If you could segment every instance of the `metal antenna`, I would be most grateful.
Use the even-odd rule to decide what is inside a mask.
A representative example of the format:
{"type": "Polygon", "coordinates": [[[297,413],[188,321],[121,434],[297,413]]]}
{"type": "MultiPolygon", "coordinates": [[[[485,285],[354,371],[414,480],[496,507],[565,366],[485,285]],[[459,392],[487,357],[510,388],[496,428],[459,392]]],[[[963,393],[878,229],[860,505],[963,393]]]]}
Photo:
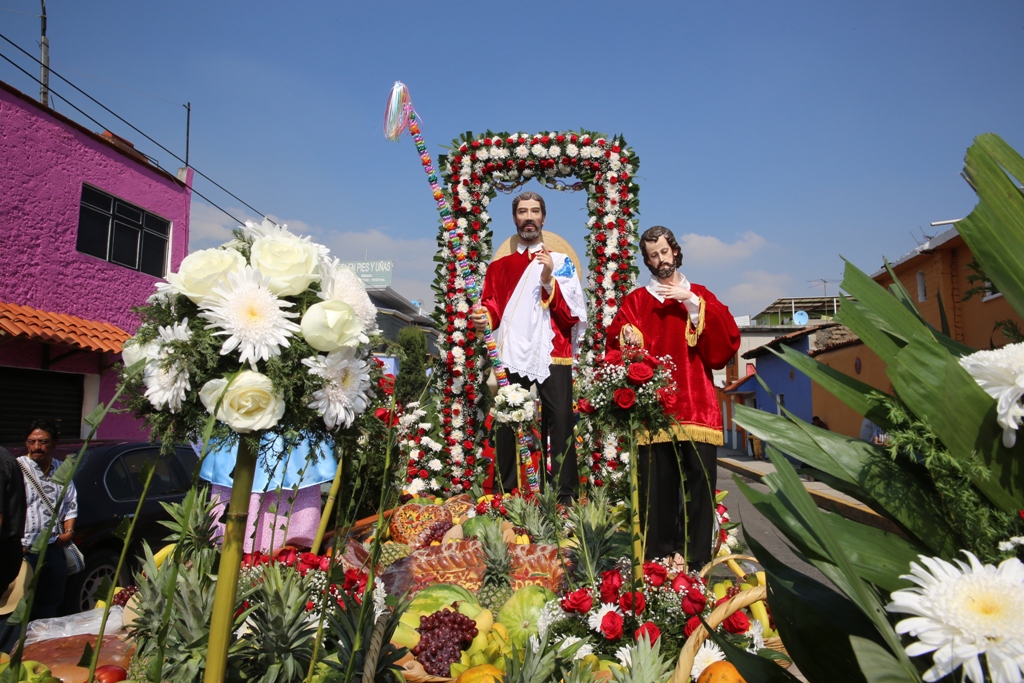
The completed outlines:
{"type": "Polygon", "coordinates": [[[41,5],[42,13],[40,17],[41,21],[41,43],[40,41],[41,52],[40,101],[42,105],[48,107],[49,91],[48,87],[49,73],[49,42],[46,34],[47,28],[47,15],[46,11],[45,0],[41,0],[41,5]]]}

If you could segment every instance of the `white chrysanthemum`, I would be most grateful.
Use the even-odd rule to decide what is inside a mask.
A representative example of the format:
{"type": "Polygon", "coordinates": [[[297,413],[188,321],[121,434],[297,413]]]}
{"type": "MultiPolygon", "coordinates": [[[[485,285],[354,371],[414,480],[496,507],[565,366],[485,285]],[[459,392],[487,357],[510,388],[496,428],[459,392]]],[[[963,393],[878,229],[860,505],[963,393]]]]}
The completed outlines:
{"type": "MultiPolygon", "coordinates": [[[[593,654],[593,645],[589,643],[584,643],[576,652],[572,659],[577,660],[581,660],[587,656],[593,654]]],[[[573,636],[566,636],[561,642],[558,647],[559,652],[563,651],[577,643],[581,642],[581,638],[573,636]]]]}
{"type": "Polygon", "coordinates": [[[924,673],[924,681],[935,681],[962,666],[965,679],[979,683],[985,680],[980,657],[984,655],[993,683],[1020,681],[1024,663],[1024,564],[1016,558],[1005,559],[999,566],[984,565],[970,552],[964,551],[970,564],[957,559],[955,564],[936,558],[920,557],[921,564],[911,563],[911,574],[900,576],[914,583],[914,587],[893,592],[887,611],[916,615],[896,623],[896,631],[919,639],[905,648],[911,657],[932,653],[933,666],[924,673]]]}
{"type": "Polygon", "coordinates": [[[174,362],[167,345],[175,341],[189,341],[193,335],[188,325],[188,318],[180,322],[170,326],[162,326],[158,328],[158,338],[154,345],[148,345],[153,356],[144,369],[143,381],[146,387],[145,395],[153,406],[159,410],[165,407],[174,414],[179,410],[188,390],[191,388],[189,371],[178,362],[174,362]]]}
{"type": "Polygon", "coordinates": [[[764,631],[763,624],[756,619],[752,619],[750,627],[745,636],[750,639],[750,646],[747,648],[749,652],[756,653],[765,647],[764,640],[764,631]]]}
{"type": "Polygon", "coordinates": [[[716,662],[725,660],[724,654],[718,646],[710,639],[704,642],[695,654],[691,672],[692,678],[697,679],[706,667],[716,662]]]}
{"type": "Polygon", "coordinates": [[[1003,429],[1003,443],[1009,449],[1016,443],[1016,432],[1024,421],[1024,342],[1004,346],[999,349],[980,351],[961,358],[960,363],[986,392],[997,401],[997,422],[1003,429]]]}
{"type": "Polygon", "coordinates": [[[413,496],[417,495],[422,492],[425,486],[424,481],[419,478],[415,478],[410,482],[406,488],[406,492],[413,496]]]}
{"type": "Polygon", "coordinates": [[[348,429],[359,414],[365,411],[371,397],[370,386],[369,367],[365,360],[352,358],[350,351],[342,350],[329,353],[325,356],[320,355],[302,360],[303,364],[310,368],[309,373],[326,379],[326,385],[315,391],[309,406],[322,416],[328,429],[333,429],[337,426],[348,429]]]}
{"type": "Polygon", "coordinates": [[[290,320],[299,314],[283,310],[294,304],[280,299],[269,290],[267,277],[248,265],[242,272],[229,274],[226,283],[218,284],[213,290],[212,296],[206,298],[201,306],[201,316],[210,322],[207,328],[220,328],[215,334],[228,336],[219,352],[224,356],[238,347],[240,363],[250,363],[254,368],[257,361],[279,355],[281,348],[290,346],[288,338],[299,331],[299,326],[290,320]]]}
{"type": "Polygon", "coordinates": [[[442,468],[442,464],[438,458],[434,458],[427,462],[427,468],[435,472],[439,472],[442,468]]]}
{"type": "Polygon", "coordinates": [[[612,603],[602,603],[597,610],[588,616],[588,624],[591,629],[599,633],[601,632],[601,627],[604,616],[610,612],[615,612],[621,616],[622,614],[617,605],[612,603]]]}
{"type": "Polygon", "coordinates": [[[375,619],[377,619],[385,612],[386,608],[385,599],[386,601],[387,592],[383,581],[379,579],[375,581],[372,595],[375,619]]]}
{"type": "Polygon", "coordinates": [[[518,145],[515,149],[515,154],[518,158],[523,159],[527,157],[529,153],[529,149],[524,145],[518,145]]]}
{"type": "Polygon", "coordinates": [[[342,301],[352,306],[363,325],[365,333],[372,334],[378,329],[376,320],[377,310],[366,292],[365,286],[362,281],[349,267],[342,265],[339,260],[335,258],[321,266],[321,299],[342,301]]]}
{"type": "Polygon", "coordinates": [[[561,148],[557,145],[553,145],[548,149],[548,153],[552,159],[561,156],[561,148]]]}

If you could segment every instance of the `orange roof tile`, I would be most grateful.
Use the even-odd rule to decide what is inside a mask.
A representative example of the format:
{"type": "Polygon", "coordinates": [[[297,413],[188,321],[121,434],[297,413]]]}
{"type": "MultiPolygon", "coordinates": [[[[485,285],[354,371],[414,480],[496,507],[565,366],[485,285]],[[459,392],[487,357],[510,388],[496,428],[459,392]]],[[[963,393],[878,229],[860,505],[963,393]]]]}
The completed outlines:
{"type": "Polygon", "coordinates": [[[74,316],[39,310],[30,307],[0,302],[0,336],[7,335],[78,347],[90,351],[120,353],[124,342],[131,336],[113,324],[88,320],[74,316]]]}

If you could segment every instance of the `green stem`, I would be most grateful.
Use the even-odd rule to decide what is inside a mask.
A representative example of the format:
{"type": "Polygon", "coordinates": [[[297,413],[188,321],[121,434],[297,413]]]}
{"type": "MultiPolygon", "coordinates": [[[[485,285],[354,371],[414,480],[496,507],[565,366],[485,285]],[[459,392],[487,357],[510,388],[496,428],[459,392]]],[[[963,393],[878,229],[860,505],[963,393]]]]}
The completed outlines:
{"type": "Polygon", "coordinates": [[[319,525],[311,550],[312,553],[318,555],[324,538],[329,521],[329,518],[341,485],[342,477],[342,458],[343,456],[340,444],[336,439],[335,446],[335,454],[338,464],[329,494],[325,505],[323,511],[319,525]]]}
{"type": "Polygon", "coordinates": [[[639,512],[640,508],[639,497],[638,472],[638,450],[636,433],[635,429],[631,429],[630,444],[630,477],[631,499],[631,523],[633,566],[633,579],[638,582],[642,580],[643,572],[642,568],[644,551],[639,512]]]}
{"type": "Polygon", "coordinates": [[[224,683],[228,653],[234,619],[236,596],[244,545],[244,537],[256,465],[257,454],[249,439],[243,438],[239,440],[237,457],[233,475],[233,483],[216,585],[210,628],[204,683],[224,683]]]}

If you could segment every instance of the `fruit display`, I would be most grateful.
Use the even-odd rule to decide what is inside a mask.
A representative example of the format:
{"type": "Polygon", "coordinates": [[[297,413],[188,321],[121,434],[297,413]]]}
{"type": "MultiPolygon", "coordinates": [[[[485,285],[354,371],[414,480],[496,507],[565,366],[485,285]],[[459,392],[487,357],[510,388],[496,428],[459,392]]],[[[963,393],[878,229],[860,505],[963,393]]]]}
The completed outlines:
{"type": "Polygon", "coordinates": [[[138,593],[138,587],[133,585],[122,589],[115,594],[112,601],[113,605],[123,607],[127,604],[131,597],[138,593]]]}
{"type": "MultiPolygon", "coordinates": [[[[51,670],[41,662],[32,660],[23,660],[20,665],[20,670],[18,676],[10,680],[20,683],[61,683],[60,679],[53,676],[51,670]]],[[[5,655],[4,660],[0,661],[0,676],[6,673],[10,666],[10,661],[5,655]]]]}
{"type": "Polygon", "coordinates": [[[502,606],[498,613],[498,622],[507,628],[512,643],[519,649],[524,648],[530,636],[537,634],[539,617],[546,603],[557,596],[551,591],[541,586],[532,585],[516,590],[502,606]]]}
{"type": "Polygon", "coordinates": [[[697,679],[697,683],[746,683],[744,678],[740,674],[734,665],[726,661],[715,662],[704,668],[697,679]]]}

